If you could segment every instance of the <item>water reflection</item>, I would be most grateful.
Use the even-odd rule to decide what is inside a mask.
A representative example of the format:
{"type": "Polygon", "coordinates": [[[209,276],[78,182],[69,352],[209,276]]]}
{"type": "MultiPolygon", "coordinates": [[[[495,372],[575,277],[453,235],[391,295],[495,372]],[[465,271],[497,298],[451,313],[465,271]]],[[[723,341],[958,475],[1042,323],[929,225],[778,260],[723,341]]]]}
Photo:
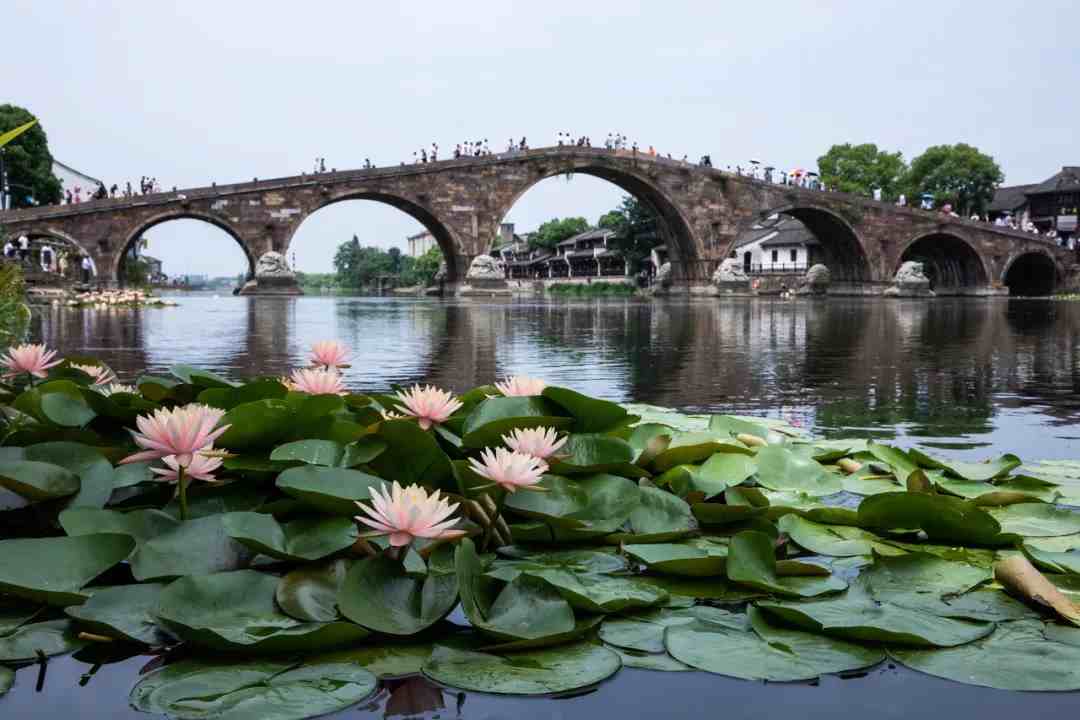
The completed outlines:
{"type": "Polygon", "coordinates": [[[452,301],[325,297],[290,299],[192,296],[181,296],[179,308],[136,310],[43,309],[36,322],[36,335],[66,352],[100,355],[126,378],[146,368],[159,373],[175,362],[195,364],[226,373],[280,375],[303,362],[307,346],[322,338],[340,338],[358,352],[346,379],[355,389],[384,390],[394,384],[428,381],[459,390],[513,373],[535,374],[589,393],[692,410],[781,415],[817,431],[836,434],[862,429],[883,436],[902,435],[991,444],[1017,431],[1032,430],[1038,455],[1068,455],[1070,438],[1046,432],[1045,427],[1070,425],[1078,416],[1080,305],[1055,302],[957,299],[926,301],[841,299],[785,301],[779,300],[703,299],[687,301],[452,301]]]}

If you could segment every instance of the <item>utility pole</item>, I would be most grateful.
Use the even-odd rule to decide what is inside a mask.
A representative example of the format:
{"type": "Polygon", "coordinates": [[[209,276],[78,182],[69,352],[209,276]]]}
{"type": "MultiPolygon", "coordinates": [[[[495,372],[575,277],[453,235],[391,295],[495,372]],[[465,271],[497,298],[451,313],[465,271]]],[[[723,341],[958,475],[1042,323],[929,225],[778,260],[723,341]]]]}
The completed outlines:
{"type": "Polygon", "coordinates": [[[0,146],[0,211],[7,210],[7,199],[8,191],[5,160],[6,154],[6,148],[0,146]]]}

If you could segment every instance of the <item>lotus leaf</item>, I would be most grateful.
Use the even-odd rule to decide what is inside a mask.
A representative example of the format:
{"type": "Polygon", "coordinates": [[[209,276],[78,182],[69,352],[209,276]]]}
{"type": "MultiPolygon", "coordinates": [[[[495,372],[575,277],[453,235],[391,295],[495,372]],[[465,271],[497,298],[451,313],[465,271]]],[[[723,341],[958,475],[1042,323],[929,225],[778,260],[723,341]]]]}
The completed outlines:
{"type": "Polygon", "coordinates": [[[618,427],[628,419],[628,412],[624,407],[612,402],[587,396],[567,388],[557,387],[546,387],[543,392],[543,397],[559,406],[574,418],[574,428],[577,432],[586,433],[606,432],[618,427]]]}
{"type": "Polygon", "coordinates": [[[1037,502],[1033,503],[1028,502],[997,508],[993,508],[988,511],[1001,525],[1003,531],[1026,537],[1045,537],[1069,535],[1080,533],[1080,511],[1037,502]]]}
{"type": "Polygon", "coordinates": [[[672,575],[695,577],[725,576],[726,560],[729,548],[725,545],[704,539],[685,541],[681,543],[631,544],[624,546],[624,552],[644,564],[651,570],[655,572],[672,575]]]}
{"type": "Polygon", "coordinates": [[[56,464],[26,460],[0,462],[0,487],[6,488],[31,501],[41,501],[73,495],[80,490],[80,480],[78,475],[56,464]]]}
{"type": "Polygon", "coordinates": [[[223,515],[212,515],[180,523],[157,536],[140,541],[137,549],[131,560],[131,569],[136,580],[141,581],[170,579],[187,575],[199,575],[238,569],[247,565],[252,555],[246,547],[229,536],[223,515]]]}
{"type": "Polygon", "coordinates": [[[129,536],[114,534],[89,534],[79,537],[63,537],[36,539],[17,539],[0,541],[0,590],[13,596],[60,607],[82,603],[88,596],[81,589],[97,576],[128,557],[136,544],[129,536]]]}
{"type": "Polygon", "coordinates": [[[879,650],[824,636],[772,625],[753,607],[748,612],[753,631],[734,628],[728,625],[698,620],[691,623],[670,626],[665,633],[665,644],[669,653],[676,659],[690,666],[713,673],[746,679],[780,682],[814,679],[824,674],[845,672],[870,667],[884,659],[884,654],[879,650]]]}
{"type": "Polygon", "coordinates": [[[69,620],[52,620],[24,625],[6,635],[0,636],[0,662],[11,663],[31,662],[37,659],[39,653],[49,656],[61,655],[73,652],[86,645],[85,641],[79,639],[69,620]]]}
{"type": "Polygon", "coordinates": [[[956,477],[970,481],[988,481],[1005,476],[1011,471],[1021,465],[1021,461],[1016,455],[1006,454],[994,460],[982,463],[963,462],[944,460],[932,457],[914,448],[907,453],[917,464],[925,468],[943,470],[956,477]]]}
{"type": "Polygon", "coordinates": [[[270,454],[270,461],[295,461],[313,465],[330,467],[341,466],[345,453],[345,445],[331,440],[310,439],[291,442],[276,447],[270,454]]]}
{"type": "Polygon", "coordinates": [[[594,550],[589,549],[537,552],[530,551],[516,546],[506,546],[498,550],[500,557],[494,561],[488,574],[509,582],[521,572],[536,569],[554,568],[580,573],[616,573],[626,571],[630,565],[624,557],[612,551],[594,550]]]}
{"type": "Polygon", "coordinates": [[[753,422],[731,415],[719,415],[710,417],[708,428],[710,432],[725,434],[734,437],[740,434],[748,434],[767,440],[769,436],[769,430],[766,425],[753,422]]]}
{"type": "Polygon", "coordinates": [[[923,530],[930,540],[994,547],[1013,544],[1017,540],[1017,536],[1004,533],[998,521],[990,514],[973,503],[953,497],[904,492],[878,494],[864,499],[859,505],[858,519],[861,526],[880,531],[923,530]]]}
{"type": "MultiPolygon", "coordinates": [[[[467,448],[477,448],[501,444],[501,438],[514,429],[541,427],[552,427],[558,429],[564,429],[576,424],[574,420],[565,416],[562,410],[551,401],[542,397],[495,397],[489,398],[478,404],[470,413],[464,423],[462,441],[467,448]]],[[[625,415],[625,410],[619,409],[625,415]]]]}
{"type": "Polygon", "coordinates": [[[679,432],[674,434],[666,449],[657,455],[653,461],[653,466],[660,472],[666,471],[677,465],[703,462],[717,452],[738,453],[752,456],[753,450],[737,440],[712,432],[679,432]]]}
{"type": "Polygon", "coordinates": [[[528,575],[542,579],[556,589],[572,607],[587,613],[611,613],[631,609],[658,605],[668,600],[668,592],[630,577],[616,577],[608,575],[576,573],[565,570],[552,568],[526,571],[528,575]]]}
{"type": "Polygon", "coordinates": [[[813,553],[838,557],[869,555],[875,552],[884,555],[905,555],[905,551],[885,543],[876,535],[856,527],[820,524],[793,514],[787,514],[778,520],[778,527],[800,546],[813,553]]]}
{"type": "Polygon", "coordinates": [[[625,440],[607,435],[590,433],[588,434],[573,434],[568,437],[558,456],[550,461],[552,472],[556,474],[569,475],[604,473],[612,473],[635,477],[649,474],[632,464],[635,458],[635,451],[625,440]]]}
{"type": "Polygon", "coordinates": [[[907,478],[914,472],[919,469],[919,465],[909,453],[888,445],[877,443],[871,440],[867,442],[867,450],[873,458],[887,465],[892,469],[897,481],[902,485],[906,485],[907,478]]]}
{"type": "Polygon", "coordinates": [[[1044,636],[1042,622],[1029,619],[999,624],[994,633],[973,643],[952,648],[932,650],[910,649],[892,649],[889,654],[899,662],[915,670],[963,683],[1007,690],[1032,691],[1064,691],[1080,689],[1080,647],[1057,642],[1044,636]]]}
{"type": "Polygon", "coordinates": [[[768,511],[768,505],[758,507],[741,504],[710,503],[693,503],[692,510],[695,517],[700,524],[707,527],[720,527],[742,523],[757,517],[763,517],[768,511]]]}
{"type": "Polygon", "coordinates": [[[599,474],[572,479],[554,475],[545,475],[540,484],[547,492],[519,491],[508,496],[505,505],[507,509],[526,517],[538,519],[554,526],[572,529],[586,530],[595,535],[604,535],[612,532],[622,525],[639,506],[641,494],[637,486],[628,479],[613,475],[599,474]]]}
{"type": "Polygon", "coordinates": [[[300,500],[320,511],[331,514],[351,517],[357,514],[356,501],[370,500],[370,492],[372,488],[378,489],[391,484],[378,477],[355,470],[342,468],[330,468],[306,465],[287,470],[279,475],[276,482],[278,488],[287,494],[300,500]]]}
{"type": "Polygon", "coordinates": [[[416,577],[408,572],[401,562],[382,556],[375,556],[356,563],[348,572],[338,593],[338,604],[343,615],[353,621],[369,629],[390,635],[409,636],[426,629],[446,616],[458,602],[458,576],[453,572],[442,572],[434,561],[424,577],[416,577]]]}
{"type": "Polygon", "coordinates": [[[706,600],[724,604],[741,603],[764,596],[764,592],[734,583],[723,577],[694,577],[663,575],[645,575],[638,578],[642,581],[651,584],[668,592],[672,601],[679,599],[706,600]]]}
{"type": "Polygon", "coordinates": [[[452,489],[453,471],[450,460],[433,435],[419,428],[417,422],[405,420],[383,421],[379,427],[377,439],[385,443],[385,449],[369,461],[371,469],[378,475],[396,479],[403,484],[415,483],[448,490],[452,489]]]}
{"type": "Polygon", "coordinates": [[[423,668],[425,675],[440,683],[469,691],[519,695],[536,695],[565,692],[595,684],[615,674],[621,667],[620,657],[609,649],[585,643],[516,653],[504,656],[437,646],[423,668]]]}
{"type": "Polygon", "coordinates": [[[810,597],[843,590],[848,584],[841,579],[830,575],[825,577],[815,576],[778,576],[773,542],[768,535],[755,531],[743,531],[731,538],[727,563],[727,575],[730,580],[760,590],[785,596],[810,597]]]}
{"type": "Polygon", "coordinates": [[[1026,543],[1022,548],[1023,552],[1034,565],[1043,571],[1080,575],[1080,552],[1053,552],[1041,550],[1026,543]]]}
{"type": "Polygon", "coordinates": [[[623,667],[664,672],[689,672],[695,669],[676,660],[665,652],[657,653],[644,653],[622,649],[617,647],[608,647],[619,656],[623,667]]]}
{"type": "Polygon", "coordinates": [[[137,710],[183,720],[202,720],[206,718],[277,720],[298,720],[343,710],[369,696],[376,689],[377,679],[371,672],[354,663],[342,662],[324,662],[316,658],[299,665],[284,662],[246,661],[233,664],[186,660],[170,664],[143,677],[131,691],[130,702],[137,710]]]}
{"type": "Polygon", "coordinates": [[[284,400],[274,399],[266,399],[241,404],[228,411],[218,424],[222,426],[229,425],[229,429],[217,439],[216,444],[230,450],[247,450],[269,447],[289,436],[293,427],[293,410],[284,400]]]}
{"type": "Polygon", "coordinates": [[[705,606],[697,607],[654,610],[621,617],[609,617],[603,620],[598,636],[606,643],[623,649],[646,653],[665,653],[664,635],[665,629],[670,626],[690,623],[700,620],[713,623],[726,624],[736,629],[746,630],[746,616],[739,614],[733,614],[721,609],[705,606]]]}
{"type": "Polygon", "coordinates": [[[212,372],[184,364],[179,364],[170,368],[169,372],[175,377],[185,383],[208,388],[237,388],[238,384],[212,372]]]}
{"type": "Polygon", "coordinates": [[[345,517],[312,516],[299,518],[280,525],[273,516],[250,512],[226,514],[222,520],[226,533],[231,537],[252,550],[277,559],[297,562],[321,560],[353,545],[359,536],[356,524],[352,519],[345,517]]]}
{"type": "Polygon", "coordinates": [[[299,620],[311,622],[331,622],[340,618],[337,605],[339,593],[351,564],[350,560],[341,559],[320,565],[300,567],[287,573],[279,582],[276,589],[275,597],[279,607],[288,615],[299,620]]]}
{"type": "Polygon", "coordinates": [[[757,464],[757,480],[759,484],[772,490],[783,491],[800,491],[812,496],[823,496],[842,491],[843,485],[838,475],[827,472],[818,462],[780,446],[769,446],[760,449],[756,456],[757,464]]]}
{"type": "MultiPolygon", "coordinates": [[[[237,481],[221,484],[196,486],[188,489],[188,519],[197,519],[225,513],[254,510],[266,501],[266,493],[251,483],[237,481]]],[[[179,504],[175,495],[164,508],[166,512],[179,520],[179,504]]]]}
{"type": "Polygon", "coordinates": [[[40,606],[11,598],[0,596],[0,636],[9,633],[35,617],[44,608],[40,606]]]}
{"type": "Polygon", "coordinates": [[[628,521],[630,532],[614,536],[614,540],[618,542],[641,543],[666,542],[684,537],[696,531],[698,526],[689,505],[683,500],[667,492],[653,486],[641,486],[640,491],[640,502],[629,516],[628,521]]]}
{"type": "Polygon", "coordinates": [[[169,643],[172,638],[157,625],[156,612],[165,584],[139,584],[135,585],[122,585],[92,590],[92,595],[83,605],[67,608],[66,613],[79,625],[98,635],[155,646],[169,643]]]}
{"type": "Polygon", "coordinates": [[[336,663],[355,663],[372,673],[380,679],[396,678],[420,674],[424,663],[431,655],[433,647],[430,643],[400,643],[391,644],[369,645],[318,656],[321,662],[336,663]]]}

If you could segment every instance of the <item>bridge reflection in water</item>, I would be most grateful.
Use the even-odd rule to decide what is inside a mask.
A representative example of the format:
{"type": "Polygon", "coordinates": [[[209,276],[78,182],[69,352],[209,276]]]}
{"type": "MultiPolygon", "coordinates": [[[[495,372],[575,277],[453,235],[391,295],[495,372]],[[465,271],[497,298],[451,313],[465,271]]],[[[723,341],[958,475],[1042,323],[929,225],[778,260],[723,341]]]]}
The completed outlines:
{"type": "Polygon", "coordinates": [[[527,373],[609,398],[696,410],[782,415],[818,431],[839,432],[861,427],[884,437],[896,433],[1001,443],[1014,449],[1019,429],[1044,456],[1060,453],[1043,428],[1075,422],[1080,415],[1080,305],[1064,302],[993,299],[884,300],[831,298],[827,300],[705,299],[698,301],[441,301],[319,297],[291,299],[190,296],[180,297],[180,308],[145,310],[79,310],[48,308],[39,311],[33,334],[69,354],[93,354],[107,361],[127,382],[144,369],[159,373],[176,363],[190,363],[236,376],[283,374],[303,363],[307,346],[323,338],[339,338],[357,351],[346,381],[355,390],[386,390],[390,385],[425,381],[460,390],[513,373],[527,373]]]}

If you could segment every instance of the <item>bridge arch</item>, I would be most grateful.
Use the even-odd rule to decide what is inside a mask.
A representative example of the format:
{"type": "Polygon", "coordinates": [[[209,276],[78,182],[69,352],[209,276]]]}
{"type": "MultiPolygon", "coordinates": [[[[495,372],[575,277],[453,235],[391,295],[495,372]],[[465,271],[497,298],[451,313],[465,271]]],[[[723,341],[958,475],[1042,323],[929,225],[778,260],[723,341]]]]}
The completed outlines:
{"type": "MultiPolygon", "coordinates": [[[[581,156],[574,154],[568,163],[553,162],[539,170],[533,165],[527,181],[518,186],[500,206],[496,214],[496,229],[525,194],[545,180],[570,173],[586,175],[607,181],[644,203],[657,218],[659,235],[666,244],[676,278],[707,280],[701,265],[701,255],[694,231],[682,208],[654,179],[639,171],[630,169],[631,160],[612,159],[608,156],[598,157],[590,153],[581,156]]],[[[498,234],[492,232],[486,252],[490,250],[498,234]]]]}
{"type": "Polygon", "coordinates": [[[940,230],[935,230],[915,236],[902,247],[896,266],[892,269],[893,275],[905,261],[914,261],[923,263],[925,275],[931,279],[931,290],[940,295],[963,294],[976,288],[988,287],[991,275],[982,257],[967,240],[956,234],[940,230]]]}
{"type": "MultiPolygon", "coordinates": [[[[73,247],[82,256],[89,257],[91,265],[91,271],[94,278],[98,277],[99,273],[98,267],[93,253],[88,250],[85,244],[76,239],[69,234],[50,226],[34,227],[24,232],[31,241],[38,238],[47,238],[73,247]]],[[[22,232],[15,234],[16,238],[22,232]]],[[[79,270],[76,266],[75,270],[79,270]]]]}
{"type": "Polygon", "coordinates": [[[121,272],[126,255],[132,246],[148,231],[154,227],[171,221],[182,220],[195,220],[205,222],[222,230],[236,241],[243,252],[248,263],[248,278],[253,277],[256,260],[255,251],[246,243],[240,233],[226,221],[214,215],[188,209],[165,211],[144,220],[128,233],[110,261],[110,270],[113,278],[119,282],[123,276],[121,272]]]}
{"type": "Polygon", "coordinates": [[[1001,282],[1008,287],[1011,296],[1044,296],[1053,294],[1057,286],[1058,278],[1057,263],[1049,251],[1039,248],[1025,250],[1009,259],[1002,271],[1001,282]]]}
{"type": "Polygon", "coordinates": [[[466,268],[461,267],[462,250],[451,230],[430,211],[414,201],[396,194],[367,190],[350,190],[330,197],[303,214],[300,220],[293,225],[285,240],[282,252],[287,254],[296,233],[305,221],[326,207],[351,200],[366,200],[388,205],[402,211],[420,223],[436,240],[446,263],[447,273],[447,282],[455,282],[463,276],[466,268]]]}
{"type": "MultiPolygon", "coordinates": [[[[829,269],[833,281],[843,283],[862,283],[874,280],[874,274],[864,242],[849,221],[831,209],[802,202],[794,204],[784,205],[759,212],[755,218],[740,228],[733,241],[732,246],[741,235],[755,225],[762,224],[775,215],[786,215],[800,221],[818,241],[820,248],[814,262],[826,265],[829,269]]],[[[732,248],[728,247],[722,256],[727,258],[732,248]]]]}

